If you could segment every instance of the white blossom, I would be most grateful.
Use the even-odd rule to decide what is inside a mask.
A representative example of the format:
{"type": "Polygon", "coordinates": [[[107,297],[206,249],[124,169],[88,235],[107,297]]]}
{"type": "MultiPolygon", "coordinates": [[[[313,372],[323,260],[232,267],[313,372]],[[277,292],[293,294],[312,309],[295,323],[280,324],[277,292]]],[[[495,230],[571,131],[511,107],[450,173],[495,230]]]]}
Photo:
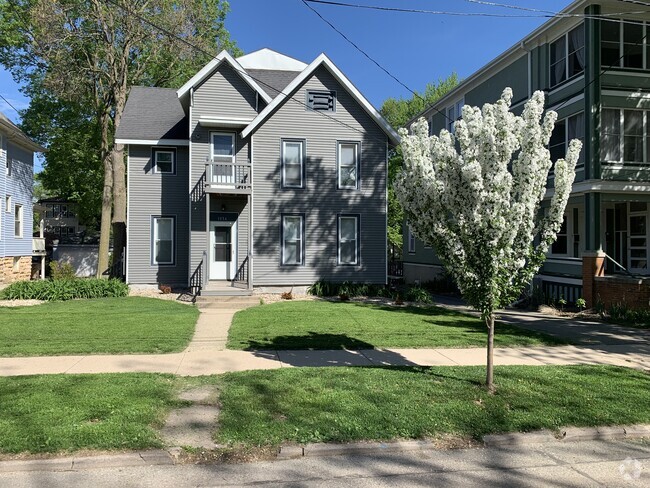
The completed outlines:
{"type": "Polygon", "coordinates": [[[575,139],[570,142],[565,159],[559,159],[554,166],[554,191],[546,217],[542,216],[541,203],[545,194],[548,175],[552,167],[548,145],[557,116],[555,112],[549,111],[544,114],[544,93],[538,90],[528,101],[521,116],[515,116],[510,110],[512,90],[506,87],[499,101],[479,107],[464,106],[461,119],[455,123],[455,135],[443,129],[438,136],[429,136],[427,120],[421,119],[412,125],[410,136],[405,129],[400,130],[404,166],[395,183],[396,194],[405,211],[406,217],[414,233],[419,239],[435,248],[437,254],[456,281],[464,297],[486,317],[518,296],[540,267],[561,226],[575,174],[575,166],[581,150],[581,142],[575,139]]]}

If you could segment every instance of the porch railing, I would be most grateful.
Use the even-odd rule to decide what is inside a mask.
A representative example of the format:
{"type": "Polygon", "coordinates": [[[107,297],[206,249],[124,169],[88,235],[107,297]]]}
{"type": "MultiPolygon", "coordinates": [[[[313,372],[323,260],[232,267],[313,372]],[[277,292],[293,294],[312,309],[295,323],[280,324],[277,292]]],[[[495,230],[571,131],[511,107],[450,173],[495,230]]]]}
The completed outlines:
{"type": "Polygon", "coordinates": [[[233,281],[239,284],[248,285],[249,279],[249,257],[246,257],[242,263],[237,270],[235,277],[233,281]]]}
{"type": "Polygon", "coordinates": [[[193,295],[198,295],[207,282],[207,272],[206,268],[207,258],[207,252],[203,251],[202,255],[202,259],[199,263],[197,267],[194,271],[190,278],[190,290],[193,295]]]}
{"type": "Polygon", "coordinates": [[[391,277],[395,277],[402,278],[404,274],[403,265],[403,261],[392,260],[394,261],[389,261],[388,266],[388,275],[391,277]]]}
{"type": "Polygon", "coordinates": [[[233,163],[219,162],[214,160],[206,162],[206,190],[218,191],[236,193],[234,192],[248,193],[252,190],[251,163],[233,163]]]}

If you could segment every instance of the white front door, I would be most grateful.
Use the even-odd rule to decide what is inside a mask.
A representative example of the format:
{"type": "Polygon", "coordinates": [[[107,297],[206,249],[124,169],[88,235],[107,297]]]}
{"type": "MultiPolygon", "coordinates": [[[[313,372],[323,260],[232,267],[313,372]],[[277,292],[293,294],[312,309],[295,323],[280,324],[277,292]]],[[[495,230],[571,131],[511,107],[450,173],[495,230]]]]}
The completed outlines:
{"type": "Polygon", "coordinates": [[[237,231],[236,222],[214,222],[210,224],[210,274],[209,278],[212,280],[234,280],[236,271],[236,253],[237,231]]]}

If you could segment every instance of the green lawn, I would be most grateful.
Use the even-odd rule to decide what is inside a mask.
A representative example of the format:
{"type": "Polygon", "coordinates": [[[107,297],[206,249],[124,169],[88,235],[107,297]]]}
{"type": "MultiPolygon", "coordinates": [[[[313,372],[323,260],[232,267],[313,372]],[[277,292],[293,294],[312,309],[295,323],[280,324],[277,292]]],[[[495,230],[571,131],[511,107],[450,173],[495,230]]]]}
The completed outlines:
{"type": "Polygon", "coordinates": [[[496,395],[488,395],[481,385],[486,370],[482,367],[384,368],[298,368],[230,373],[221,378],[221,409],[217,442],[248,446],[274,445],[286,442],[337,442],[432,437],[451,435],[479,438],[484,434],[558,428],[562,426],[593,426],[650,422],[650,375],[631,369],[600,366],[503,366],[495,368],[495,378],[498,388],[496,395]]]}
{"type": "Polygon", "coordinates": [[[52,302],[36,306],[13,308],[0,308],[0,356],[26,356],[107,353],[165,353],[183,350],[191,339],[199,312],[195,307],[158,299],[137,297],[52,302]]]}
{"type": "MultiPolygon", "coordinates": [[[[228,348],[253,350],[260,349],[371,349],[375,347],[428,348],[439,347],[484,347],[487,339],[487,330],[481,319],[438,307],[398,307],[366,304],[356,302],[297,301],[277,303],[250,308],[239,312],[235,315],[229,333],[228,348]]],[[[496,347],[554,345],[562,342],[550,336],[504,324],[497,324],[495,340],[496,347]]]]}
{"type": "Polygon", "coordinates": [[[162,445],[155,427],[161,426],[168,410],[180,403],[175,400],[175,377],[167,375],[141,374],[106,374],[102,375],[69,375],[0,377],[0,453],[72,451],[82,449],[111,450],[156,448],[162,445]]]}

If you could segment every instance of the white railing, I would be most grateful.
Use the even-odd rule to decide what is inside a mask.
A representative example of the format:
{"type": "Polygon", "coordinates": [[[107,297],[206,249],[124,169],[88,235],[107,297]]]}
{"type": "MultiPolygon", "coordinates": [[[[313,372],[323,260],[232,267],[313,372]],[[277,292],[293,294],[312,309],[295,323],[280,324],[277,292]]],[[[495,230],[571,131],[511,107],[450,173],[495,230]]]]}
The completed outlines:
{"type": "Polygon", "coordinates": [[[208,161],[206,164],[206,188],[218,191],[222,190],[231,191],[249,192],[252,188],[251,173],[251,165],[248,163],[226,163],[222,162],[208,161]]]}
{"type": "Polygon", "coordinates": [[[32,240],[33,244],[32,246],[34,255],[41,255],[46,253],[45,238],[38,238],[34,237],[32,240]]]}

